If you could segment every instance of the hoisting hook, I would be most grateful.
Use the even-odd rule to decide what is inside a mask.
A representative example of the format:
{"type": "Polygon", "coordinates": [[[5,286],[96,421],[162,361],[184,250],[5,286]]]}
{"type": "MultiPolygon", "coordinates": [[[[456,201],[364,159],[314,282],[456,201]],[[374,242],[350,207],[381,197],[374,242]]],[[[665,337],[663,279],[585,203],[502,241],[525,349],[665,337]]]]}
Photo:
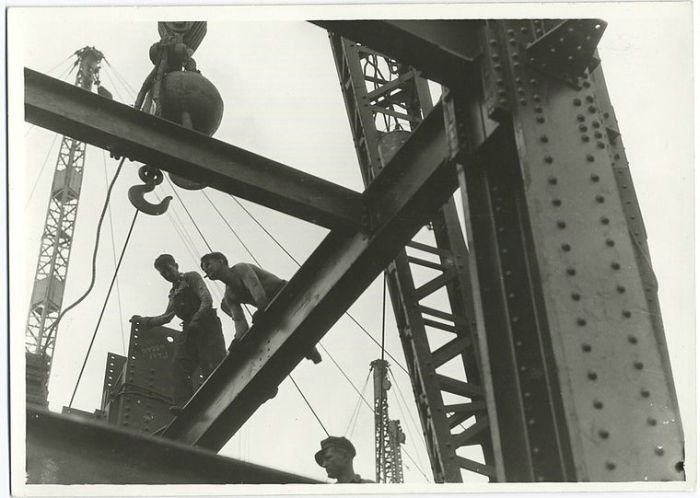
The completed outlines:
{"type": "Polygon", "coordinates": [[[128,197],[133,206],[140,211],[146,214],[155,216],[160,215],[166,212],[173,196],[168,196],[158,203],[152,203],[145,199],[145,194],[153,191],[157,185],[161,183],[163,179],[163,175],[161,171],[148,165],[143,165],[139,170],[139,176],[145,183],[142,185],[136,185],[129,188],[128,193],[128,197]]]}

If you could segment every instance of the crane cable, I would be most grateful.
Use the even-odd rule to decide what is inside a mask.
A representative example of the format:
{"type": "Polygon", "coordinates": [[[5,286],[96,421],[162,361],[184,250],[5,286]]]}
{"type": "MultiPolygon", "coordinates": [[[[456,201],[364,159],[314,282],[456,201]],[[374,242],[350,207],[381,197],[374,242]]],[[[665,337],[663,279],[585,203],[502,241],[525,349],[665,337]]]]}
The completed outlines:
{"type": "MultiPolygon", "coordinates": [[[[262,223],[234,196],[229,195],[236,203],[273,241],[287,256],[299,266],[302,266],[299,262],[277,239],[274,235],[270,233],[262,223]]],[[[386,355],[410,377],[410,375],[406,367],[401,364],[389,351],[387,351],[383,344],[377,341],[362,324],[357,321],[348,311],[344,314],[349,317],[373,342],[382,348],[382,354],[386,353],[386,355]]],[[[428,479],[425,473],[404,449],[404,452],[409,456],[420,472],[428,479]]],[[[344,372],[340,366],[336,364],[341,371],[357,392],[357,389],[344,372]]],[[[363,396],[363,400],[367,406],[374,414],[374,410],[363,396]]],[[[321,347],[335,363],[332,357],[319,341],[321,347]]],[[[385,294],[386,292],[386,283],[385,285],[385,294]]],[[[386,308],[384,304],[384,313],[386,308]]],[[[415,421],[412,420],[415,427],[415,421]]],[[[464,428],[461,423],[460,425],[464,428]]],[[[391,371],[389,371],[392,376],[391,371]]]]}
{"type": "Polygon", "coordinates": [[[29,204],[43,174],[54,146],[59,136],[58,134],[54,134],[53,139],[50,146],[44,161],[41,167],[25,205],[25,210],[29,205],[29,204]]]}
{"type": "MultiPolygon", "coordinates": [[[[265,232],[286,255],[300,267],[301,263],[268,231],[246,207],[234,196],[229,195],[247,215],[265,232]]],[[[358,326],[377,346],[382,347],[380,343],[375,339],[367,329],[348,312],[343,313],[354,322],[356,326],[358,326]]],[[[408,375],[410,375],[406,367],[393,356],[390,352],[386,351],[387,356],[393,360],[396,365],[400,368],[408,375]]]]}
{"type": "Polygon", "coordinates": [[[118,261],[103,305],[87,351],[77,380],[69,403],[69,408],[71,408],[81,379],[95,340],[100,325],[105,312],[112,289],[114,285],[130,239],[139,213],[139,209],[136,209],[118,261]]]}
{"type": "MultiPolygon", "coordinates": [[[[361,399],[374,415],[374,410],[364,397],[363,392],[369,377],[369,373],[361,392],[357,388],[344,371],[324,346],[319,341],[319,345],[328,356],[359,395],[357,408],[361,399]]],[[[301,265],[268,230],[239,202],[237,198],[232,195],[230,196],[276,244],[299,266],[301,265]]],[[[227,226],[233,233],[255,262],[259,265],[261,264],[249,249],[206,193],[202,191],[203,194],[227,226]]],[[[382,350],[382,359],[384,359],[385,350],[384,346],[386,315],[386,273],[385,275],[384,297],[383,301],[382,350]]],[[[328,433],[320,419],[295,381],[290,373],[290,378],[299,392],[326,433],[328,433]]],[[[423,475],[426,481],[430,482],[429,478],[409,453],[404,449],[407,456],[414,464],[419,472],[423,475]]],[[[349,313],[345,313],[366,333],[369,334],[349,313]]],[[[387,350],[386,354],[393,359],[387,350]]],[[[406,369],[402,367],[405,372],[408,373],[406,369]]],[[[357,413],[359,417],[359,409],[357,413]]]]}
{"type": "Polygon", "coordinates": [[[362,390],[359,394],[356,404],[345,431],[346,436],[350,430],[352,425],[352,432],[350,432],[350,437],[354,431],[353,419],[356,423],[358,417],[361,405],[361,401],[364,401],[366,405],[372,409],[365,399],[363,394],[370,377],[371,373],[371,369],[370,369],[365,380],[363,385],[362,390]]]}
{"type": "MultiPolygon", "coordinates": [[[[209,251],[213,253],[213,250],[207,239],[199,228],[192,215],[177,191],[169,178],[168,177],[168,182],[175,195],[180,203],[184,209],[190,220],[204,242],[209,251]]],[[[243,304],[243,308],[247,313],[249,317],[252,321],[252,314],[248,308],[246,304],[243,304]]],[[[206,198],[206,193],[202,190],[202,191],[206,198]]]]}
{"type": "Polygon", "coordinates": [[[330,435],[328,431],[318,415],[306,397],[301,389],[296,382],[290,373],[289,377],[292,382],[303,399],[309,408],[327,436],[330,437],[330,435]]]}
{"type": "MultiPolygon", "coordinates": [[[[116,283],[117,301],[120,320],[119,321],[120,324],[121,338],[123,354],[126,355],[126,347],[123,314],[119,282],[117,279],[116,283]]],[[[112,210],[110,205],[108,209],[111,240],[112,255],[113,263],[116,269],[117,262],[114,232],[112,210]]],[[[108,176],[107,165],[105,156],[105,152],[103,149],[102,156],[105,176],[104,177],[106,186],[108,186],[108,176]]]]}
{"type": "Polygon", "coordinates": [[[106,214],[113,188],[120,173],[125,160],[124,156],[120,161],[113,178],[108,188],[104,204],[98,222],[95,243],[93,251],[92,259],[91,278],[90,283],[87,289],[77,300],[60,312],[58,316],[51,326],[47,330],[45,343],[41,354],[45,356],[52,335],[56,330],[58,325],[65,314],[84,300],[90,293],[94,287],[97,272],[96,263],[101,233],[102,224],[106,214]]]}
{"type": "MultiPolygon", "coordinates": [[[[203,195],[214,208],[216,212],[222,219],[226,225],[232,232],[258,266],[262,265],[249,248],[245,244],[232,226],[228,222],[221,212],[216,207],[213,202],[204,190],[201,191],[203,195]]],[[[316,412],[293,377],[290,372],[289,377],[293,384],[309,408],[327,436],[330,436],[325,426],[316,412]]],[[[213,252],[210,246],[209,250],[213,252]]]]}
{"type": "Polygon", "coordinates": [[[213,250],[205,237],[195,221],[188,208],[187,208],[179,194],[175,188],[168,175],[164,175],[180,203],[184,207],[185,211],[192,223],[195,228],[201,237],[209,251],[212,252],[213,250]]]}

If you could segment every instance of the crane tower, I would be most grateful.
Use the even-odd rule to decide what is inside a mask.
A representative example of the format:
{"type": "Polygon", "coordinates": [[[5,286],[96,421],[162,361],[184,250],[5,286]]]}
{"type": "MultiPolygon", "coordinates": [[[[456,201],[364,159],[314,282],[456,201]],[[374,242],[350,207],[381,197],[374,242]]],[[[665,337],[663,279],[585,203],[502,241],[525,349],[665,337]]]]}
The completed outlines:
{"type": "MultiPolygon", "coordinates": [[[[82,181],[86,144],[64,135],[59,150],[42,237],[27,323],[25,340],[27,387],[27,401],[46,406],[48,393],[48,379],[56,337],[56,330],[51,330],[61,310],[82,181]]],[[[74,65],[78,67],[75,85],[91,92],[94,83],[99,85],[99,72],[103,54],[93,47],[86,47],[75,52],[77,58],[74,65]]]]}
{"type": "Polygon", "coordinates": [[[403,470],[401,450],[400,445],[405,442],[405,435],[401,428],[400,420],[389,420],[388,409],[387,392],[391,386],[387,374],[389,366],[385,360],[375,360],[370,364],[373,371],[374,387],[375,436],[376,482],[389,483],[403,483],[403,470]]]}

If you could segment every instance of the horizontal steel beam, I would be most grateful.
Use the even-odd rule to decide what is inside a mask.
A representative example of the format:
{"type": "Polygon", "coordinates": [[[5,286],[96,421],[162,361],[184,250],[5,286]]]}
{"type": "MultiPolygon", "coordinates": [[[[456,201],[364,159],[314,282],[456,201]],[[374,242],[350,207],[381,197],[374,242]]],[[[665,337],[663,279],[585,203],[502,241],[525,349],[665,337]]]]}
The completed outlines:
{"type": "Polygon", "coordinates": [[[366,201],[373,215],[370,234],[349,234],[333,230],[294,276],[248,333],[189,402],[182,413],[165,431],[164,436],[212,449],[220,449],[265,400],[265,396],[287,376],[311,348],[330,328],[408,241],[457,188],[455,166],[446,160],[447,150],[442,107],[438,106],[422,123],[365,192],[366,201]]]}
{"type": "Polygon", "coordinates": [[[175,442],[130,430],[126,430],[104,423],[29,407],[27,411],[26,442],[27,484],[256,484],[319,483],[312,479],[224,457],[175,442]]]}
{"type": "Polygon", "coordinates": [[[419,70],[423,77],[445,84],[463,79],[481,53],[478,38],[478,31],[481,21],[469,20],[397,20],[391,21],[369,20],[316,20],[311,22],[333,33],[354,41],[419,70]]]}
{"type": "Polygon", "coordinates": [[[150,164],[183,177],[327,228],[362,229],[364,210],[361,194],[245,150],[190,130],[176,124],[136,110],[132,107],[109,100],[29,69],[25,68],[25,121],[128,157],[132,160],[150,164]]]}

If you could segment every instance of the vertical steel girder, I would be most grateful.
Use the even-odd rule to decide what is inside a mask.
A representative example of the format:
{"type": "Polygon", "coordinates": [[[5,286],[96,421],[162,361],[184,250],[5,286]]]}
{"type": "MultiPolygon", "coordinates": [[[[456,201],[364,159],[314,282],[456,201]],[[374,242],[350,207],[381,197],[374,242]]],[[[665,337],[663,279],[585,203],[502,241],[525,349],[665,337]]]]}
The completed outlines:
{"type": "MultiPolygon", "coordinates": [[[[526,48],[548,31],[542,23],[530,21],[501,21],[485,23],[483,68],[485,101],[481,111],[501,121],[502,127],[478,150],[467,151],[458,162],[475,277],[481,290],[500,419],[511,437],[501,437],[510,480],[614,481],[683,479],[683,435],[643,230],[619,136],[600,70],[589,68],[573,83],[547,75],[528,65],[526,48]]],[[[446,106],[457,122],[467,123],[470,113],[458,88],[451,91],[446,106]]],[[[468,143],[471,129],[457,130],[468,143]]]]}
{"type": "MultiPolygon", "coordinates": [[[[495,480],[501,471],[499,465],[495,463],[489,428],[486,390],[493,391],[490,385],[484,386],[481,377],[468,271],[467,263],[468,257],[454,202],[451,200],[432,215],[431,224],[435,237],[434,246],[410,241],[407,247],[419,256],[408,256],[405,248],[400,251],[388,269],[388,285],[406,358],[411,375],[415,397],[436,482],[462,482],[461,469],[484,474],[495,480]],[[438,374],[438,368],[454,358],[461,358],[464,375],[460,378],[438,374]],[[416,289],[411,268],[427,268],[438,272],[431,281],[416,289]],[[439,310],[421,303],[423,299],[443,289],[447,291],[446,309],[439,310]],[[458,447],[480,445],[486,463],[458,455],[458,447]],[[430,347],[429,334],[437,335],[447,332],[454,337],[440,348],[430,347]],[[443,401],[443,391],[460,397],[462,401],[448,404],[443,401]]],[[[414,70],[368,48],[336,35],[331,35],[330,39],[364,182],[367,186],[382,169],[382,140],[390,139],[395,127],[413,128],[432,107],[426,81],[420,78],[414,70]]]]}

